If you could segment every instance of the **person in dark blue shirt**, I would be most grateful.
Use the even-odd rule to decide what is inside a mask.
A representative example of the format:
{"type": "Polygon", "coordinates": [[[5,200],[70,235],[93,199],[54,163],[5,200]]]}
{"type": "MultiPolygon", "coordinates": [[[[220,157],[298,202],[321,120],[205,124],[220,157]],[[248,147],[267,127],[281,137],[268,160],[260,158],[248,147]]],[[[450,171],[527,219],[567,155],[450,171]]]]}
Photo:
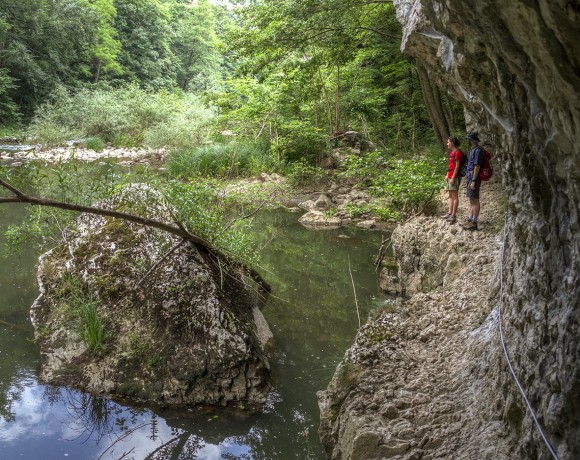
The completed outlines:
{"type": "Polygon", "coordinates": [[[468,220],[464,228],[468,230],[478,230],[478,226],[477,222],[480,210],[480,192],[481,180],[479,176],[484,160],[484,153],[483,148],[479,145],[480,141],[477,132],[470,132],[466,135],[471,148],[466,170],[467,192],[467,196],[470,200],[468,220]]]}

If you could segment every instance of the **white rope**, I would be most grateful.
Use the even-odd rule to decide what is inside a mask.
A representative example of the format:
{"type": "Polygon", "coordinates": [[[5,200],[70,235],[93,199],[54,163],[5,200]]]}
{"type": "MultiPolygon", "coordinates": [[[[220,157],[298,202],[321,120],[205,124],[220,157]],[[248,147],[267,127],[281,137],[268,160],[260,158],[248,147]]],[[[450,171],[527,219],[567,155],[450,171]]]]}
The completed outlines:
{"type": "Polygon", "coordinates": [[[504,236],[501,259],[500,274],[500,288],[499,311],[499,328],[503,351],[511,374],[530,412],[536,426],[550,453],[555,460],[559,460],[552,446],[545,435],[543,431],[532,407],[526,395],[524,390],[517,377],[511,363],[508,352],[503,332],[502,320],[503,310],[503,277],[504,259],[506,247],[507,235],[507,214],[506,212],[504,222],[504,236]]]}

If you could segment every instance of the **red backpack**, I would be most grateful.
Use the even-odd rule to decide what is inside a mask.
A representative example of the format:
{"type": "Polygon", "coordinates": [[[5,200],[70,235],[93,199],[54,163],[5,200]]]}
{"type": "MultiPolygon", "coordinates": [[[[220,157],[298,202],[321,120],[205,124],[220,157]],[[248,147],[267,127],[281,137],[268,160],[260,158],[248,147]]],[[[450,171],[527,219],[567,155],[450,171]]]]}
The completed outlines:
{"type": "Polygon", "coordinates": [[[483,165],[480,171],[478,176],[481,181],[489,181],[493,174],[493,166],[491,160],[491,153],[486,150],[482,147],[484,155],[484,160],[483,165]]]}

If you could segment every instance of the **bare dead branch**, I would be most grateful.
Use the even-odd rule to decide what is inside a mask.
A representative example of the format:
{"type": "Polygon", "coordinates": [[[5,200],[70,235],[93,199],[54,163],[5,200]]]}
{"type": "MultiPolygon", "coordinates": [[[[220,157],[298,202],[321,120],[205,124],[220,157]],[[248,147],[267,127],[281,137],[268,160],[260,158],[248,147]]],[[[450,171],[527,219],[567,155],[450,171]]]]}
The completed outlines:
{"type": "Polygon", "coordinates": [[[361,322],[359,309],[354,280],[352,273],[350,261],[350,256],[348,259],[348,267],[351,280],[352,284],[354,297],[358,321],[359,328],[359,330],[361,326],[361,322]]]}

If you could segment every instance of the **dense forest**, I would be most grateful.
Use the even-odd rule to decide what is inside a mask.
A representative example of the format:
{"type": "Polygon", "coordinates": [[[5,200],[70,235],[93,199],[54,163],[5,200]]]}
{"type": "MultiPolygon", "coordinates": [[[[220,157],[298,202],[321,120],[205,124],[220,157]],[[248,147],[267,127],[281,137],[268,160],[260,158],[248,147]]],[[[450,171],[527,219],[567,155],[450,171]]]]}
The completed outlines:
{"type": "Polygon", "coordinates": [[[261,146],[281,158],[292,161],[302,158],[313,161],[324,153],[332,136],[351,129],[363,133],[381,149],[416,149],[442,139],[433,135],[429,115],[437,117],[433,106],[438,106],[445,130],[450,132],[460,125],[461,114],[446,96],[438,93],[418,71],[410,58],[400,54],[400,29],[392,5],[386,2],[361,2],[356,0],[223,2],[167,0],[5,0],[0,7],[0,116],[4,129],[31,125],[27,133],[39,142],[54,144],[71,137],[95,137],[121,145],[145,144],[181,147],[216,139],[216,134],[227,130],[252,141],[261,140],[261,146]],[[426,108],[425,95],[438,101],[426,108]]]}

